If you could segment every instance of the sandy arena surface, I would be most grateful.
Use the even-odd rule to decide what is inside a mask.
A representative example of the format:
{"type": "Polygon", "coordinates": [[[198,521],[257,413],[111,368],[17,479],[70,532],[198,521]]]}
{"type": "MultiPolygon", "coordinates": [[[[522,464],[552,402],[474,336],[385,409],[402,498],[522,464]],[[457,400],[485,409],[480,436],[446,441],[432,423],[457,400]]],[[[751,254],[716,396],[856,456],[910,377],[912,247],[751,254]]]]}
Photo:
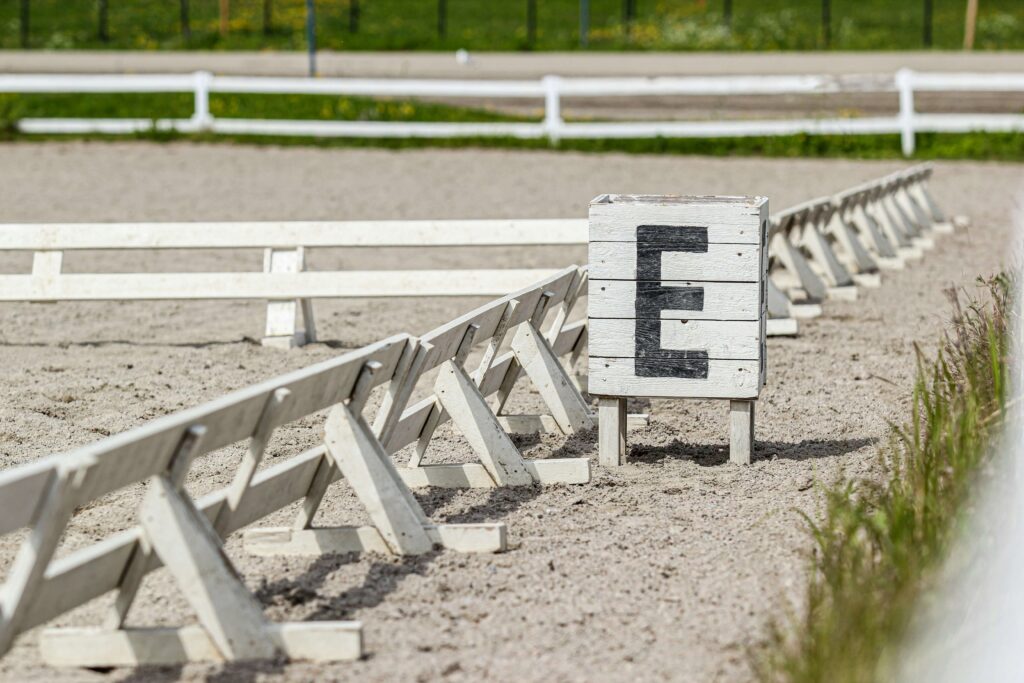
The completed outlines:
{"type": "MultiPolygon", "coordinates": [[[[766,620],[799,595],[807,540],[795,509],[814,511],[817,482],[871,472],[890,423],[905,420],[914,366],[913,343],[933,343],[948,315],[943,288],[999,269],[1007,250],[1013,199],[1024,179],[1020,165],[939,164],[933,186],[947,211],[972,215],[974,228],[938,239],[937,247],[904,271],[885,273],[881,289],[863,290],[859,301],[828,303],[825,317],[803,323],[799,338],[769,340],[769,382],[760,400],[754,465],[728,465],[725,403],[652,401],[650,426],[632,433],[631,464],[613,473],[598,467],[589,486],[420,492],[422,505],[438,521],[506,521],[510,532],[510,552],[489,557],[440,552],[412,559],[350,555],[284,559],[249,558],[234,537],[227,549],[273,620],[357,619],[365,623],[366,659],[328,666],[299,663],[95,671],[47,669],[38,660],[35,631],[25,635],[0,663],[3,680],[284,680],[750,681],[748,650],[759,643],[766,620]]],[[[227,146],[74,143],[0,145],[0,221],[226,220],[584,216],[586,201],[600,192],[766,194],[775,210],[901,168],[899,162],[727,159],[470,151],[409,151],[285,149],[227,146]]],[[[479,304],[479,300],[317,302],[318,326],[326,342],[287,353],[258,346],[264,308],[258,303],[106,303],[0,306],[0,466],[8,467],[77,446],[398,331],[421,333],[479,304]]],[[[491,256],[508,265],[555,266],[583,259],[582,249],[557,252],[315,253],[313,267],[480,266],[491,256]]],[[[81,254],[67,259],[68,271],[96,269],[258,269],[262,254],[253,253],[81,254]]],[[[64,541],[76,548],[133,524],[140,485],[81,511],[64,541]]],[[[178,624],[193,618],[163,571],[149,577],[130,621],[135,625],[178,624]]],[[[235,446],[195,464],[188,488],[198,494],[225,485],[243,450],[235,446]]],[[[567,439],[551,436],[518,439],[531,457],[597,456],[593,434],[567,439]]],[[[316,443],[321,420],[308,418],[277,431],[268,460],[272,464],[316,443]]],[[[335,486],[320,518],[325,525],[363,519],[343,481],[335,486]]],[[[468,449],[459,436],[445,429],[430,456],[439,460],[468,459],[468,449]]],[[[55,625],[100,624],[110,596],[56,620],[55,625]]],[[[28,272],[30,256],[2,254],[0,271],[28,272]]],[[[21,535],[0,539],[0,572],[8,568],[21,535]]],[[[268,524],[287,523],[295,508],[270,517],[268,524]]],[[[522,405],[537,402],[525,389],[522,405]]]]}

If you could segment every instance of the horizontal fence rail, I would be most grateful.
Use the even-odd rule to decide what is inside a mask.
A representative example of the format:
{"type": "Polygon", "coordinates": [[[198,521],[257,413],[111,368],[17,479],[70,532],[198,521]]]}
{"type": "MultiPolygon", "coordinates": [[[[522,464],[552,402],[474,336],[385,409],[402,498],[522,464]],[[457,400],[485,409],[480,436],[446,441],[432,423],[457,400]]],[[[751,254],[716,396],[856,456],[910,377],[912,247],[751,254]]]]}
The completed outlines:
{"type": "MultiPolygon", "coordinates": [[[[317,340],[312,300],[331,298],[365,298],[498,296],[552,275],[553,269],[515,267],[527,264],[506,257],[500,264],[481,254],[481,268],[442,269],[308,271],[304,265],[307,248],[397,248],[584,247],[587,243],[587,219],[494,220],[70,224],[0,224],[0,251],[32,251],[32,271],[27,274],[0,274],[0,301],[175,300],[257,299],[268,301],[264,344],[288,348],[317,340]],[[263,272],[63,273],[64,252],[80,250],[264,249],[263,272]]],[[[818,316],[822,300],[855,296],[856,286],[877,286],[881,269],[898,268],[933,244],[929,234],[953,229],[927,189],[931,167],[922,165],[778,212],[769,227],[770,278],[768,335],[797,334],[796,318],[818,316]]]]}
{"type": "Polygon", "coordinates": [[[540,80],[450,80],[302,78],[218,76],[205,72],[180,75],[0,75],[0,93],[192,93],[195,111],[189,119],[110,119],[24,118],[17,123],[21,132],[40,134],[127,134],[152,130],[239,135],[394,138],[512,137],[527,139],[619,139],[669,137],[731,137],[806,134],[900,134],[903,153],[913,155],[917,132],[1011,132],[1024,130],[1024,114],[943,113],[922,115],[914,110],[914,92],[1001,92],[1024,91],[1024,73],[923,73],[904,69],[893,75],[816,76],[812,75],[621,78],[565,78],[549,75],[540,80]],[[619,97],[831,94],[853,92],[898,93],[899,110],[896,116],[712,121],[566,122],[560,104],[565,97],[619,97]],[[490,98],[528,98],[544,100],[544,119],[539,122],[397,122],[324,120],[273,120],[212,117],[209,109],[210,93],[243,93],[391,97],[490,98]]]}

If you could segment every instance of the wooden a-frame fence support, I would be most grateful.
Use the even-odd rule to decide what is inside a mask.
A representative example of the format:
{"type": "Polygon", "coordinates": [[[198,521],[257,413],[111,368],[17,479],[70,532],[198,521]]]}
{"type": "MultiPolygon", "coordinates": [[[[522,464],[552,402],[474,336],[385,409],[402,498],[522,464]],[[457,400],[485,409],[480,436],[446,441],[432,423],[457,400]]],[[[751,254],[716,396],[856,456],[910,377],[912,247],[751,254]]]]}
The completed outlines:
{"type": "MultiPolygon", "coordinates": [[[[407,466],[398,470],[408,486],[485,487],[557,483],[580,484],[590,481],[589,459],[583,458],[525,460],[497,417],[505,405],[521,373],[526,373],[561,431],[568,434],[594,427],[594,419],[584,399],[538,327],[545,317],[552,294],[544,291],[528,321],[518,326],[511,342],[512,358],[502,380],[492,407],[481,392],[480,387],[509,331],[509,323],[521,302],[509,300],[477,370],[471,376],[463,366],[472,347],[477,327],[470,324],[454,356],[442,363],[434,386],[436,398],[407,466]],[[422,461],[436,429],[447,415],[471,446],[480,463],[423,465],[422,461]]],[[[397,402],[390,409],[399,411],[403,406],[397,402]]]]}
{"type": "Polygon", "coordinates": [[[416,555],[428,552],[438,546],[462,552],[499,552],[505,550],[507,541],[504,523],[453,524],[434,524],[427,516],[397,471],[389,455],[362,415],[372,384],[372,377],[380,365],[372,362],[366,365],[347,404],[339,404],[332,408],[325,425],[324,438],[326,453],[314,475],[300,510],[291,527],[254,529],[244,533],[245,550],[257,555],[319,555],[327,553],[368,552],[401,555],[416,555]],[[370,517],[372,526],[313,527],[312,523],[330,484],[340,478],[347,480],[370,517]]]}
{"type": "MultiPolygon", "coordinates": [[[[290,396],[286,388],[272,394],[257,425],[248,452],[228,494],[228,504],[212,522],[197,507],[182,485],[208,429],[198,424],[186,430],[165,471],[151,477],[139,513],[143,539],[123,572],[114,606],[105,627],[44,629],[39,639],[43,660],[50,665],[88,667],[164,665],[198,661],[235,661],[281,658],[329,661],[358,659],[362,654],[362,628],[360,622],[272,623],[265,619],[261,605],[252,596],[224,552],[218,526],[224,526],[244,494],[276,424],[278,411],[290,396]],[[175,628],[127,628],[124,624],[145,575],[158,561],[164,565],[198,618],[198,625],[175,628]]],[[[69,516],[59,517],[61,530],[69,516]]],[[[36,525],[33,535],[48,527],[36,525]]]]}

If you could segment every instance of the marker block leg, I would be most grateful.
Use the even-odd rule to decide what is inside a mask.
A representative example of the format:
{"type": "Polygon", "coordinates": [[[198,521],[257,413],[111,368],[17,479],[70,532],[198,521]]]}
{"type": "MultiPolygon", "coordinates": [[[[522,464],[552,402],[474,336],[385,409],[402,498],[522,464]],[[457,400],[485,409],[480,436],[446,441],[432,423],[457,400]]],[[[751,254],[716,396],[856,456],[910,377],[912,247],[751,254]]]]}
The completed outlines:
{"type": "Polygon", "coordinates": [[[753,450],[755,401],[733,400],[730,404],[730,462],[737,464],[750,464],[753,450]]]}
{"type": "Polygon", "coordinates": [[[616,467],[624,464],[626,448],[626,431],[627,419],[625,398],[605,397],[598,397],[599,459],[601,465],[607,467],[616,467]]]}

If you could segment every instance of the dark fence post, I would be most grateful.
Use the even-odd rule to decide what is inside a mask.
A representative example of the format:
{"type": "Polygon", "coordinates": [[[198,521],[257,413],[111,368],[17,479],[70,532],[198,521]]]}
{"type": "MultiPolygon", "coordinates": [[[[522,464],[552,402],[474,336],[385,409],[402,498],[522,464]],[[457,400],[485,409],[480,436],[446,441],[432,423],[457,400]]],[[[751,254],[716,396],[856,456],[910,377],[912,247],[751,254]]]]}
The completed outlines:
{"type": "Polygon", "coordinates": [[[101,42],[109,42],[108,17],[108,0],[98,0],[97,6],[98,14],[98,37],[101,42]]]}
{"type": "Polygon", "coordinates": [[[273,18],[273,5],[272,0],[263,0],[263,23],[262,30],[264,35],[268,35],[272,32],[273,18]]]}
{"type": "Polygon", "coordinates": [[[315,4],[314,0],[306,0],[306,34],[308,50],[309,64],[309,76],[314,78],[317,74],[316,61],[316,36],[315,13],[315,4]]]}
{"type": "Polygon", "coordinates": [[[923,35],[923,42],[925,47],[932,47],[933,41],[933,0],[924,0],[923,35]]]}
{"type": "Polygon", "coordinates": [[[189,41],[191,37],[190,21],[189,14],[189,0],[180,0],[180,22],[182,35],[185,41],[189,41]]]}
{"type": "Polygon", "coordinates": [[[623,0],[623,21],[625,28],[626,35],[629,36],[631,33],[632,24],[636,15],[636,0],[623,0]]]}
{"type": "Polygon", "coordinates": [[[580,0],[579,9],[579,44],[581,48],[586,48],[589,43],[590,11],[590,0],[580,0]]]}
{"type": "Polygon", "coordinates": [[[447,4],[446,0],[438,0],[437,11],[437,32],[439,38],[445,38],[447,33],[447,4]]]}
{"type": "Polygon", "coordinates": [[[831,47],[831,0],[822,0],[822,28],[824,45],[826,49],[831,47]]]}
{"type": "Polygon", "coordinates": [[[532,48],[535,44],[536,40],[537,22],[537,11],[536,0],[527,0],[527,15],[526,19],[527,23],[527,44],[532,48]]]}
{"type": "Polygon", "coordinates": [[[359,24],[359,17],[360,11],[359,4],[359,0],[349,0],[349,5],[348,28],[349,32],[354,34],[358,32],[359,24]]]}
{"type": "Polygon", "coordinates": [[[29,49],[30,25],[30,11],[29,0],[21,0],[20,7],[20,42],[23,49],[29,49]]]}
{"type": "Polygon", "coordinates": [[[726,26],[731,27],[732,23],[733,10],[732,5],[732,0],[723,0],[723,16],[724,22],[726,26]]]}

